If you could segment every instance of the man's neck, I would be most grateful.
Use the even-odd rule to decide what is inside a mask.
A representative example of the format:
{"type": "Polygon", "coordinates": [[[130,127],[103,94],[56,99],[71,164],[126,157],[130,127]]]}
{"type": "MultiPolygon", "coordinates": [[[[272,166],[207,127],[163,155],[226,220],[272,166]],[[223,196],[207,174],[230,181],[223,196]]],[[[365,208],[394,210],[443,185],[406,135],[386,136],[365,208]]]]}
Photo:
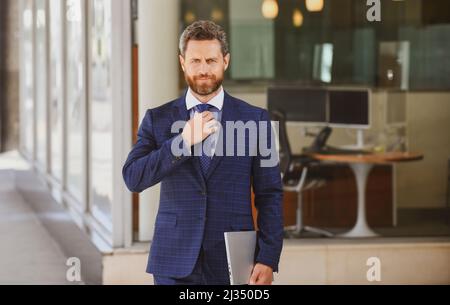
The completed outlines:
{"type": "Polygon", "coordinates": [[[208,103],[210,101],[220,93],[222,89],[222,87],[219,88],[219,89],[209,95],[200,95],[193,91],[192,89],[190,90],[193,96],[197,98],[198,100],[204,104],[208,103]]]}

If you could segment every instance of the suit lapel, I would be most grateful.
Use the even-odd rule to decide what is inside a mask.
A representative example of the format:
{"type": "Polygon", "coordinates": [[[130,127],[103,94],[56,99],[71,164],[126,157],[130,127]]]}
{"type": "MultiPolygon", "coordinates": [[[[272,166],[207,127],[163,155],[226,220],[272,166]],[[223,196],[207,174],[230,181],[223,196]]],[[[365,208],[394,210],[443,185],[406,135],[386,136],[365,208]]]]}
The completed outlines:
{"type": "Polygon", "coordinates": [[[173,107],[172,112],[172,118],[173,122],[181,121],[185,121],[189,120],[189,114],[187,110],[186,103],[186,94],[185,92],[184,96],[179,98],[175,103],[175,107],[173,107]]]}

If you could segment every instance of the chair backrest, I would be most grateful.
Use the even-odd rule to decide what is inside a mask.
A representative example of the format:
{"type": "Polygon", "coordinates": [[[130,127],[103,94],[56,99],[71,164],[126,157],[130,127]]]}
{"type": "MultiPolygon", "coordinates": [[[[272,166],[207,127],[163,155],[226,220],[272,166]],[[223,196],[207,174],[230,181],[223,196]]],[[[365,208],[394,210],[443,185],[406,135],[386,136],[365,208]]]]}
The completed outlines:
{"type": "Polygon", "coordinates": [[[272,110],[270,114],[271,116],[271,120],[279,123],[279,145],[280,167],[283,176],[288,172],[291,161],[292,156],[291,149],[289,142],[287,130],[286,119],[285,114],[280,110],[272,110]]]}

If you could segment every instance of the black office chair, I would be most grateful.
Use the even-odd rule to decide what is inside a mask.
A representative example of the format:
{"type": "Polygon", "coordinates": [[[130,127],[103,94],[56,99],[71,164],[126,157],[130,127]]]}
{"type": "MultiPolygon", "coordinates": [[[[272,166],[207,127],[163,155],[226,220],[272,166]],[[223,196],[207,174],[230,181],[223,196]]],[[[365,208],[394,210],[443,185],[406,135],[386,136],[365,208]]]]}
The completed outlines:
{"type": "Polygon", "coordinates": [[[314,175],[314,167],[318,166],[319,162],[305,155],[293,155],[291,149],[288,138],[286,122],[285,116],[283,112],[279,110],[275,110],[271,112],[271,119],[276,122],[279,122],[279,155],[283,186],[284,191],[292,192],[296,192],[298,196],[296,215],[296,225],[294,226],[285,228],[285,236],[288,238],[296,238],[301,237],[302,233],[309,232],[321,235],[327,237],[333,237],[333,234],[325,230],[308,226],[303,226],[302,213],[302,193],[307,190],[316,189],[325,185],[326,181],[321,177],[314,175]]]}

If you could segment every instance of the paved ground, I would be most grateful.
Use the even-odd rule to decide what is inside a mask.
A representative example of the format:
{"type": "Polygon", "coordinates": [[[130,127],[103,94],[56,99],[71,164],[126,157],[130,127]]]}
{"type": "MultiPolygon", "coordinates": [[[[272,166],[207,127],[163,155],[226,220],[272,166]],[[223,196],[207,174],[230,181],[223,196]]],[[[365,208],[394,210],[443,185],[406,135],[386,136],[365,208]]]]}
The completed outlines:
{"type": "Polygon", "coordinates": [[[15,183],[16,171],[11,168],[25,170],[26,166],[14,153],[0,155],[0,242],[1,246],[0,257],[0,284],[68,284],[66,277],[67,268],[65,264],[67,259],[57,244],[42,225],[37,216],[17,190],[15,183]]]}

